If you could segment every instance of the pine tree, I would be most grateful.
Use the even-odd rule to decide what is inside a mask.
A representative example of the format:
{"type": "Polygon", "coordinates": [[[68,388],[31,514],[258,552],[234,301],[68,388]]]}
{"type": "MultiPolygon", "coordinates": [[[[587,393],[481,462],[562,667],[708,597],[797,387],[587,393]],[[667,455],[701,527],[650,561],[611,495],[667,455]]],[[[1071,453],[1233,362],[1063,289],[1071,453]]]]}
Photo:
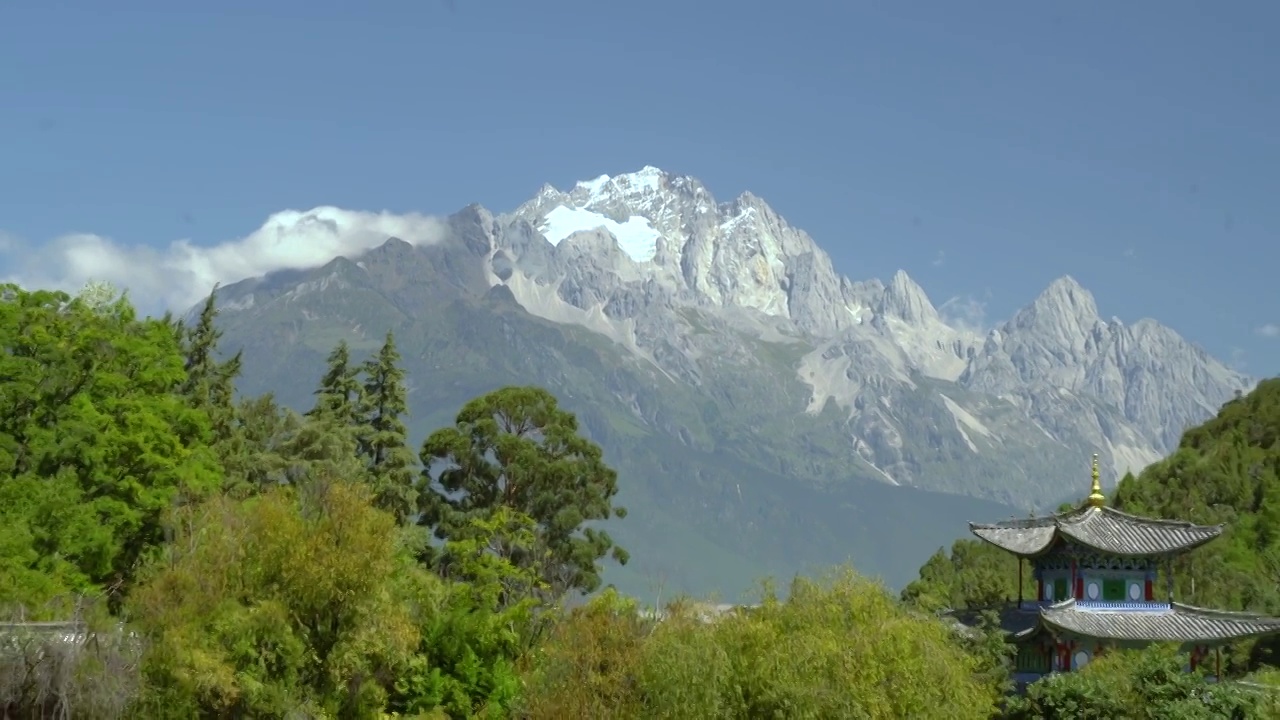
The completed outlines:
{"type": "Polygon", "coordinates": [[[408,445],[406,428],[402,419],[408,412],[404,370],[399,366],[400,356],[395,345],[393,333],[389,331],[378,354],[364,363],[363,412],[367,430],[360,438],[360,452],[368,465],[376,504],[394,515],[401,523],[416,511],[417,490],[415,486],[418,474],[414,454],[408,445]]]}
{"type": "Polygon", "coordinates": [[[234,400],[234,382],[242,370],[242,354],[239,350],[233,357],[221,362],[217,359],[218,343],[222,334],[215,324],[217,316],[216,286],[206,300],[196,325],[187,330],[180,321],[172,325],[182,340],[185,363],[186,377],[179,387],[179,394],[186,398],[192,407],[204,410],[209,414],[213,429],[213,445],[217,446],[232,442],[237,431],[237,410],[234,400]]]}
{"type": "Polygon", "coordinates": [[[338,343],[327,358],[327,369],[315,393],[317,397],[316,404],[306,415],[310,417],[325,415],[340,423],[356,427],[364,425],[364,420],[361,416],[363,390],[358,378],[359,368],[351,366],[349,345],[343,340],[338,343]]]}

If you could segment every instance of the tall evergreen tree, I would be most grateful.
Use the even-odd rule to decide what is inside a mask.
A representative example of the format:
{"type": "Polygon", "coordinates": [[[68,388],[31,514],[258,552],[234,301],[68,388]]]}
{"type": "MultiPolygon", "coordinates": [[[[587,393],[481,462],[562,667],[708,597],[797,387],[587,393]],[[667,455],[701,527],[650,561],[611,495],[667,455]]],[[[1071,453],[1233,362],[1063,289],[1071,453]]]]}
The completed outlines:
{"type": "Polygon", "coordinates": [[[379,353],[364,363],[363,413],[366,422],[365,431],[360,438],[360,452],[368,465],[376,504],[403,522],[416,511],[417,499],[416,479],[418,475],[414,453],[408,446],[406,427],[401,418],[408,414],[404,371],[399,365],[400,355],[396,347],[393,333],[389,331],[379,353]]]}
{"type": "Polygon", "coordinates": [[[314,393],[317,397],[315,405],[307,414],[310,418],[325,415],[341,423],[356,426],[364,425],[364,421],[360,414],[363,401],[363,390],[358,377],[360,367],[351,364],[349,347],[344,339],[336,345],[327,358],[327,369],[317,389],[314,393]]]}
{"type": "Polygon", "coordinates": [[[187,330],[180,321],[174,325],[183,342],[186,376],[178,391],[193,407],[207,411],[212,422],[215,446],[233,442],[237,429],[237,410],[234,400],[234,383],[242,368],[242,351],[224,361],[218,361],[218,343],[222,334],[215,324],[218,313],[216,305],[216,285],[203,305],[197,324],[187,330]]]}

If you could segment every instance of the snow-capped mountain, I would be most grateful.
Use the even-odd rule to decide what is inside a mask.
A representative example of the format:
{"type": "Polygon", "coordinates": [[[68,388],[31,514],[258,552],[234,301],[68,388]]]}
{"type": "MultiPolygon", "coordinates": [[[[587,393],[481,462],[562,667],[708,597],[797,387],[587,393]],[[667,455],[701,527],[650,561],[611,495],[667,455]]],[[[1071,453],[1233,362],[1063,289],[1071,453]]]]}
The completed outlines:
{"type": "MultiPolygon", "coordinates": [[[[682,306],[719,314],[760,338],[791,338],[813,345],[793,369],[810,390],[807,412],[819,412],[831,399],[857,422],[863,403],[888,382],[912,389],[915,376],[948,381],[1016,408],[1045,436],[1074,435],[1111,458],[1114,473],[1136,470],[1172,449],[1183,428],[1199,422],[1250,381],[1150,319],[1130,326],[1101,320],[1091,295],[1068,276],[1055,282],[1027,308],[985,337],[946,324],[919,285],[901,270],[886,285],[877,280],[857,283],[837,274],[827,254],[803,231],[791,226],[760,199],[748,193],[722,204],[697,180],[646,167],[638,172],[580,182],[565,193],[548,185],[503,221],[527,224],[547,239],[559,264],[533,264],[539,271],[532,279],[504,280],[524,308],[549,319],[603,329],[643,354],[649,349],[642,328],[682,306]],[[1107,409],[1104,418],[1090,408],[1096,403],[1107,409]]],[[[960,434],[999,437],[953,399],[942,396],[960,434]]],[[[505,263],[513,251],[495,237],[494,252],[505,263]]],[[[901,468],[908,482],[924,482],[917,473],[901,468]]],[[[903,466],[904,460],[890,451],[889,465],[903,466]]],[[[683,364],[668,362],[670,371],[680,373],[683,364]]],[[[679,345],[677,336],[662,337],[663,342],[679,345]]],[[[522,267],[521,255],[511,258],[512,267],[522,267]]],[[[867,446],[867,440],[853,437],[854,446],[867,446]]],[[[688,356],[697,355],[696,347],[683,347],[688,356]]]]}
{"type": "MultiPolygon", "coordinates": [[[[1171,450],[1183,429],[1201,421],[1250,382],[1155,321],[1103,321],[1089,292],[1069,277],[1060,278],[1021,312],[984,336],[946,324],[922,288],[901,270],[888,281],[854,281],[838,274],[819,244],[749,192],[722,204],[695,178],[646,167],[636,172],[579,182],[565,192],[548,185],[511,213],[496,216],[475,205],[450,218],[450,239],[437,245],[400,249],[399,268],[379,265],[387,246],[330,273],[328,305],[339,310],[357,288],[389,299],[388,322],[400,323],[436,310],[423,299],[440,288],[413,290],[403,267],[425,263],[435,280],[472,297],[491,297],[500,290],[525,312],[551,323],[585,329],[661,379],[723,405],[732,385],[752,384],[753,409],[734,408],[745,435],[760,434],[755,450],[798,459],[815,483],[841,468],[895,484],[956,491],[1028,506],[1058,499],[1094,451],[1109,459],[1113,477],[1138,469],[1171,450]],[[823,448],[807,456],[794,450],[805,443],[823,448]]],[[[696,433],[636,398],[617,394],[637,420],[696,446],[696,433]]],[[[252,282],[224,290],[223,308],[257,308],[298,295],[298,282],[272,297],[252,282]]],[[[359,333],[382,333],[361,319],[359,333]]]]}

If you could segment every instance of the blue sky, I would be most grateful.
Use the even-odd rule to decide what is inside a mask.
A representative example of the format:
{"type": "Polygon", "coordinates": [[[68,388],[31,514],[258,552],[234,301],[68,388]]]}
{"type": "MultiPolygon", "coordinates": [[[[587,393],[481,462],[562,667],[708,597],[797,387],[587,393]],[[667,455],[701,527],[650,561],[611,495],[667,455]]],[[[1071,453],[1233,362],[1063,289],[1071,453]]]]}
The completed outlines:
{"type": "Polygon", "coordinates": [[[730,2],[445,1],[65,2],[13,0],[0,4],[0,225],[5,275],[40,270],[41,279],[69,271],[54,239],[73,232],[111,238],[116,249],[164,251],[177,239],[208,247],[255,232],[273,212],[328,204],[358,210],[446,214],[472,202],[510,210],[547,182],[566,188],[576,180],[653,165],[700,178],[723,201],[749,189],[814,236],[845,274],[860,280],[906,269],[940,306],[951,297],[984,303],[987,322],[1005,318],[1060,274],[1072,274],[1094,293],[1104,316],[1154,317],[1254,375],[1280,374],[1280,317],[1280,86],[1279,2],[730,2]]]}

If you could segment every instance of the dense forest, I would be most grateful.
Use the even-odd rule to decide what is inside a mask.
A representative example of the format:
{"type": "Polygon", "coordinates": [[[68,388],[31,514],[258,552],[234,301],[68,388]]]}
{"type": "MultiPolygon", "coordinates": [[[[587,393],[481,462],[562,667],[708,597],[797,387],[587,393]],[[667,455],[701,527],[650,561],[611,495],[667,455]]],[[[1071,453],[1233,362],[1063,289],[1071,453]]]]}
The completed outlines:
{"type": "MultiPolygon", "coordinates": [[[[650,609],[603,586],[607,566],[630,559],[606,531],[626,513],[613,502],[621,480],[555,397],[536,387],[506,387],[471,401],[415,449],[405,432],[407,384],[392,335],[371,358],[356,358],[339,342],[305,414],[281,408],[271,396],[239,397],[235,385],[242,359],[219,351],[214,298],[193,322],[142,317],[111,287],[92,286],[77,295],[0,287],[0,611],[0,709],[6,718],[990,718],[1156,718],[1268,717],[1280,710],[1268,692],[1238,685],[1209,686],[1168,648],[1109,654],[1079,673],[1055,676],[1008,700],[1008,652],[998,629],[960,633],[939,611],[982,608],[1015,593],[1016,565],[992,549],[966,540],[932,558],[900,598],[844,567],[779,588],[763,581],[757,605],[725,612],[683,597],[650,609]]],[[[1276,562],[1280,562],[1280,381],[1268,381],[1186,436],[1174,456],[1121,483],[1114,502],[1136,512],[1231,524],[1229,535],[1174,568],[1180,594],[1199,604],[1280,612],[1276,562]]],[[[1264,681],[1276,646],[1265,641],[1231,652],[1230,671],[1264,681]]]]}

